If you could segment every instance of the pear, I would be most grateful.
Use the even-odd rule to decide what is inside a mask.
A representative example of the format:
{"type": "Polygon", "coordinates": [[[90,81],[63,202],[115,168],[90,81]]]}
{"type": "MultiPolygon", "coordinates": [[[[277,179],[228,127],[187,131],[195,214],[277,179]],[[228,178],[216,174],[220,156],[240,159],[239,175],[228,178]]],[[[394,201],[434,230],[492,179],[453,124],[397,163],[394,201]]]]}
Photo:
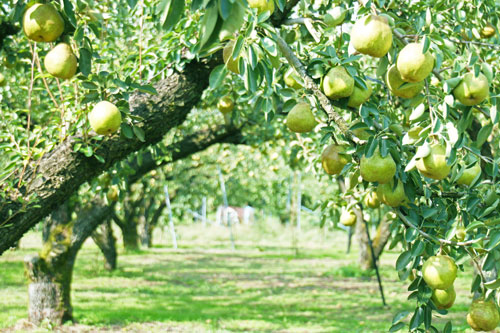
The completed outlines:
{"type": "Polygon", "coordinates": [[[403,183],[398,180],[396,187],[393,191],[394,186],[394,182],[392,179],[389,183],[381,184],[377,185],[377,196],[381,202],[391,207],[398,207],[407,203],[408,199],[405,193],[403,183]]]}
{"type": "Polygon", "coordinates": [[[367,89],[362,88],[355,85],[352,93],[349,97],[347,105],[350,107],[354,108],[358,108],[358,107],[369,99],[372,93],[372,89],[371,85],[369,81],[365,81],[367,89]]]}
{"type": "Polygon", "coordinates": [[[109,189],[106,195],[107,198],[109,202],[116,202],[118,199],[119,194],[119,190],[117,185],[112,185],[109,189]]]}
{"type": "Polygon", "coordinates": [[[487,23],[480,31],[480,36],[485,39],[493,37],[495,34],[496,33],[495,28],[491,23],[487,23]]]}
{"type": "Polygon", "coordinates": [[[346,210],[343,210],[340,217],[340,223],[341,223],[345,226],[352,226],[356,224],[357,218],[353,210],[352,209],[346,210]]]}
{"type": "Polygon", "coordinates": [[[296,80],[296,76],[298,75],[295,70],[291,67],[286,71],[286,72],[284,76],[284,81],[286,85],[294,89],[298,89],[302,88],[302,85],[296,80]]]}
{"type": "Polygon", "coordinates": [[[457,181],[457,184],[462,185],[470,186],[473,181],[481,172],[481,168],[478,162],[475,165],[469,168],[465,169],[461,176],[460,177],[457,181]]]}
{"type": "Polygon", "coordinates": [[[470,326],[470,327],[476,331],[491,331],[495,329],[498,325],[500,321],[500,317],[497,306],[492,300],[486,301],[480,298],[473,301],[467,315],[467,322],[470,326]]]}
{"type": "Polygon", "coordinates": [[[466,231],[464,227],[458,227],[455,232],[455,238],[460,242],[464,240],[466,236],[466,231]]]}
{"type": "Polygon", "coordinates": [[[223,50],[223,59],[227,69],[231,71],[236,74],[239,74],[239,60],[240,56],[233,60],[232,55],[234,48],[235,44],[235,40],[231,40],[231,41],[227,43],[223,50]]]}
{"type": "Polygon", "coordinates": [[[486,99],[489,95],[489,84],[488,80],[485,75],[481,73],[476,78],[473,73],[466,73],[460,82],[454,90],[453,93],[456,99],[463,104],[469,106],[477,105],[486,99]]]}
{"type": "Polygon", "coordinates": [[[379,58],[385,56],[389,50],[392,44],[392,32],[390,26],[389,26],[385,17],[373,15],[368,15],[357,21],[352,28],[350,36],[351,36],[351,41],[354,47],[358,52],[379,58]]]}
{"type": "Polygon", "coordinates": [[[113,104],[106,101],[102,101],[95,105],[93,109],[88,116],[90,124],[93,130],[98,134],[104,135],[111,134],[115,132],[120,128],[121,122],[121,114],[117,107],[113,104]]]}
{"type": "Polygon", "coordinates": [[[338,66],[329,70],[327,74],[323,78],[322,86],[324,94],[331,99],[337,99],[345,97],[349,97],[353,92],[354,88],[354,80],[344,67],[338,66]]]}
{"type": "Polygon", "coordinates": [[[0,75],[0,87],[2,87],[6,85],[6,83],[7,83],[5,78],[3,74],[1,72],[0,75]]]}
{"type": "Polygon", "coordinates": [[[377,182],[381,184],[385,184],[392,180],[396,172],[396,165],[391,155],[388,153],[386,157],[382,157],[380,153],[378,147],[371,157],[362,156],[360,163],[360,173],[362,177],[365,181],[373,182],[377,182]]]}
{"type": "Polygon", "coordinates": [[[451,169],[451,166],[447,165],[446,152],[446,146],[439,144],[433,144],[430,148],[430,153],[426,156],[422,158],[417,159],[416,164],[417,169],[426,177],[431,178],[437,180],[441,180],[447,177],[451,169]]]}
{"type": "Polygon", "coordinates": [[[266,11],[269,11],[271,15],[273,14],[275,7],[274,0],[249,0],[247,1],[248,3],[250,8],[256,8],[258,13],[259,14],[260,14],[266,11]]]}
{"type": "Polygon", "coordinates": [[[30,39],[37,42],[52,42],[58,39],[64,31],[64,22],[61,16],[52,4],[43,4],[37,3],[27,9],[23,18],[23,29],[26,36],[30,39]]]}
{"type": "Polygon", "coordinates": [[[78,63],[77,59],[69,45],[65,43],[60,43],[51,50],[46,56],[44,62],[45,67],[48,72],[55,77],[63,79],[69,79],[74,76],[77,70],[78,63]]]}
{"type": "Polygon", "coordinates": [[[332,27],[338,26],[339,25],[343,23],[345,19],[347,11],[343,8],[339,6],[337,6],[327,11],[326,15],[324,17],[324,22],[327,26],[332,27]]]}
{"type": "Polygon", "coordinates": [[[456,293],[452,284],[448,289],[444,290],[439,289],[435,289],[433,290],[431,298],[434,303],[438,309],[448,309],[453,305],[456,298],[456,293]]]}
{"type": "Polygon", "coordinates": [[[457,267],[453,259],[448,256],[444,255],[438,255],[436,256],[432,256],[427,259],[423,265],[422,270],[422,275],[424,279],[428,286],[434,289],[438,289],[445,290],[451,287],[457,275],[457,267]]]}
{"type": "Polygon", "coordinates": [[[366,206],[373,209],[378,208],[380,205],[380,201],[379,201],[377,193],[375,191],[371,191],[365,196],[364,201],[365,206],[366,206]]]}
{"type": "Polygon", "coordinates": [[[410,43],[401,50],[398,56],[396,64],[402,79],[407,82],[414,82],[412,83],[423,81],[432,71],[434,67],[434,57],[430,54],[429,49],[424,55],[423,51],[424,44],[420,43],[410,43]]]}
{"type": "Polygon", "coordinates": [[[415,83],[408,83],[403,80],[396,66],[397,65],[392,65],[389,69],[386,74],[386,83],[389,89],[393,95],[404,98],[412,98],[421,92],[424,87],[424,81],[419,82],[415,83]]]}
{"type": "Polygon", "coordinates": [[[327,173],[331,175],[335,175],[339,174],[343,169],[345,165],[351,161],[350,155],[345,154],[345,148],[337,145],[332,144],[326,147],[321,156],[322,164],[323,168],[327,173]]]}
{"type": "Polygon", "coordinates": [[[232,112],[234,108],[234,103],[231,97],[227,95],[223,97],[222,97],[217,104],[217,107],[221,113],[226,114],[228,114],[232,112]]]}
{"type": "Polygon", "coordinates": [[[291,109],[287,116],[286,121],[287,126],[292,132],[301,133],[312,131],[316,125],[316,121],[308,103],[298,103],[291,109]]]}

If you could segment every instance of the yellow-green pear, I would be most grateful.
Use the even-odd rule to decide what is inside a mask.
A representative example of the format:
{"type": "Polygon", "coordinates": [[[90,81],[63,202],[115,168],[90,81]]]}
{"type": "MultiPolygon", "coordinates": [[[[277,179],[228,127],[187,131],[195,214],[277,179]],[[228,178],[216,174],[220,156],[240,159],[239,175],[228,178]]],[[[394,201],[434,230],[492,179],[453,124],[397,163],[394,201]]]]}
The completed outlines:
{"type": "Polygon", "coordinates": [[[7,83],[5,78],[3,74],[1,72],[0,75],[0,87],[2,87],[6,85],[6,83],[7,83]]]}
{"type": "Polygon", "coordinates": [[[364,201],[365,206],[366,206],[373,209],[377,208],[380,206],[380,202],[377,194],[376,191],[371,191],[365,196],[364,201]]]}
{"type": "Polygon", "coordinates": [[[240,56],[233,60],[232,55],[234,48],[235,44],[235,40],[231,40],[231,41],[227,43],[223,50],[223,59],[227,69],[231,71],[236,74],[239,74],[239,60],[240,56]]]}
{"type": "Polygon", "coordinates": [[[232,112],[234,108],[234,103],[231,97],[227,95],[223,97],[222,97],[217,104],[217,107],[221,113],[226,114],[228,114],[232,112]]]}
{"type": "Polygon", "coordinates": [[[64,22],[61,16],[54,6],[50,4],[43,4],[37,3],[27,9],[23,18],[23,29],[26,36],[30,39],[37,42],[53,42],[64,32],[64,22]]]}
{"type": "Polygon", "coordinates": [[[116,202],[118,199],[119,193],[119,189],[117,185],[112,185],[109,189],[106,195],[107,198],[109,202],[116,202]]]}
{"type": "Polygon", "coordinates": [[[327,173],[331,175],[335,175],[339,174],[343,169],[345,165],[351,161],[350,155],[345,154],[345,148],[341,146],[335,145],[332,144],[326,147],[321,156],[322,164],[323,168],[327,173]]]}
{"type": "Polygon", "coordinates": [[[401,50],[397,58],[397,68],[403,80],[407,82],[419,82],[424,80],[433,70],[435,60],[428,49],[424,55],[423,51],[424,43],[410,43],[401,50]]]}
{"type": "Polygon", "coordinates": [[[352,209],[346,209],[342,211],[340,218],[340,223],[344,225],[345,226],[352,226],[356,224],[357,219],[356,215],[352,209]]]}
{"type": "Polygon", "coordinates": [[[438,309],[448,309],[453,305],[456,298],[456,293],[453,285],[451,285],[448,289],[444,290],[438,289],[434,289],[431,298],[434,303],[438,309]]]}
{"type": "Polygon", "coordinates": [[[434,289],[438,289],[445,290],[451,287],[457,275],[457,267],[454,260],[448,256],[444,255],[430,256],[424,263],[422,269],[422,275],[424,279],[428,286],[434,289]]]}
{"type": "Polygon", "coordinates": [[[404,81],[401,77],[396,65],[392,65],[389,69],[386,74],[386,83],[389,89],[393,95],[404,98],[412,98],[421,92],[424,87],[424,81],[419,82],[415,83],[409,83],[404,81]]]}
{"type": "Polygon", "coordinates": [[[473,301],[470,308],[466,318],[468,323],[473,330],[478,331],[492,331],[497,327],[500,322],[500,317],[497,306],[493,300],[486,301],[480,298],[473,301]]]}
{"type": "Polygon", "coordinates": [[[466,73],[460,82],[454,90],[453,93],[456,99],[463,104],[469,106],[477,105],[486,99],[489,95],[489,84],[488,80],[485,75],[481,73],[476,78],[473,73],[466,73]]]}
{"type": "Polygon", "coordinates": [[[458,227],[455,232],[455,237],[457,240],[461,242],[462,241],[465,239],[467,232],[466,234],[466,229],[462,226],[460,227],[458,227]]]}
{"type": "Polygon", "coordinates": [[[398,207],[407,203],[408,199],[405,193],[403,183],[399,180],[397,180],[397,184],[394,190],[394,182],[392,179],[390,182],[377,185],[377,196],[381,202],[391,207],[398,207]]]}
{"type": "Polygon", "coordinates": [[[51,50],[46,56],[44,62],[45,67],[48,72],[55,77],[63,79],[69,79],[74,76],[77,70],[78,64],[77,59],[72,50],[70,45],[64,43],[60,43],[51,50]]]}
{"type": "Polygon", "coordinates": [[[93,109],[88,116],[90,124],[93,130],[98,134],[104,135],[111,134],[115,132],[120,128],[121,122],[121,114],[117,107],[113,104],[106,101],[102,101],[95,105],[93,109]]]}
{"type": "Polygon", "coordinates": [[[355,85],[352,93],[349,97],[347,105],[350,107],[357,108],[369,99],[372,93],[372,89],[371,85],[369,81],[365,81],[366,85],[366,89],[359,87],[355,85]]]}
{"type": "Polygon", "coordinates": [[[273,14],[275,7],[274,0],[247,0],[248,3],[250,8],[256,8],[258,12],[258,14],[260,14],[266,11],[269,11],[271,15],[273,14]]]}
{"type": "Polygon", "coordinates": [[[350,36],[351,36],[351,41],[354,47],[358,52],[375,57],[382,57],[386,55],[392,44],[392,31],[385,17],[373,15],[368,15],[357,21],[352,28],[350,36]]]}
{"type": "Polygon", "coordinates": [[[332,27],[338,26],[339,25],[343,23],[345,19],[347,11],[343,8],[339,6],[337,6],[333,8],[329,10],[328,10],[324,17],[324,22],[327,26],[332,27]]]}
{"type": "Polygon", "coordinates": [[[327,74],[323,78],[322,86],[324,94],[331,99],[337,99],[345,97],[349,97],[353,92],[354,88],[354,80],[344,67],[338,66],[329,70],[327,74]]]}
{"type": "Polygon", "coordinates": [[[480,36],[485,39],[493,37],[495,34],[496,33],[495,28],[491,23],[487,23],[480,31],[480,36]]]}
{"type": "Polygon", "coordinates": [[[362,177],[365,181],[373,182],[377,182],[381,184],[387,183],[392,180],[396,172],[396,164],[390,154],[387,154],[387,156],[383,157],[381,155],[378,148],[377,148],[371,157],[366,157],[365,155],[361,158],[360,165],[360,173],[362,177]]]}
{"type": "Polygon", "coordinates": [[[481,168],[478,162],[475,165],[471,167],[464,170],[464,171],[457,181],[457,184],[462,185],[470,186],[473,181],[481,172],[481,168]]]}
{"type": "Polygon", "coordinates": [[[431,178],[437,180],[441,180],[447,177],[451,169],[451,166],[447,165],[446,150],[446,146],[438,143],[431,145],[430,149],[430,153],[426,156],[422,158],[417,159],[416,164],[417,169],[426,177],[431,178]]]}
{"type": "Polygon", "coordinates": [[[296,78],[298,75],[295,70],[291,67],[286,71],[286,72],[284,76],[284,81],[286,85],[294,89],[298,89],[302,88],[302,86],[296,79],[296,78]]]}
{"type": "Polygon", "coordinates": [[[289,129],[293,132],[299,133],[303,133],[312,131],[317,124],[313,114],[310,107],[307,103],[302,102],[295,105],[290,111],[287,116],[286,120],[286,124],[289,129]]]}

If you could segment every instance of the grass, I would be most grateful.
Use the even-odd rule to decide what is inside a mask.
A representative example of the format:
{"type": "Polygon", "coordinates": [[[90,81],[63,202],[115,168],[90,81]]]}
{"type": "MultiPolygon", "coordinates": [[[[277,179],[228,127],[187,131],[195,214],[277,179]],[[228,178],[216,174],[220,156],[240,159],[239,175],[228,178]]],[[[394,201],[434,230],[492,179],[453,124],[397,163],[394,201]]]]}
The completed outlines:
{"type": "MultiPolygon", "coordinates": [[[[397,251],[384,253],[381,264],[381,273],[388,306],[382,306],[374,273],[360,270],[357,266],[357,250],[355,245],[350,253],[346,255],[346,234],[338,231],[323,232],[317,229],[309,229],[301,234],[298,244],[298,256],[292,246],[292,234],[290,229],[276,224],[265,225],[241,226],[235,228],[236,250],[231,250],[228,230],[220,227],[178,226],[179,249],[175,250],[171,248],[167,233],[155,235],[157,244],[154,248],[133,253],[119,251],[119,267],[114,273],[103,270],[103,259],[95,245],[88,241],[79,254],[74,273],[72,300],[77,324],[65,325],[62,331],[106,331],[127,330],[143,332],[357,332],[387,332],[394,314],[402,310],[411,310],[415,303],[407,300],[407,282],[400,282],[394,269],[397,251]]],[[[25,255],[35,253],[40,247],[39,234],[32,232],[23,239],[20,250],[6,252],[0,259],[0,330],[26,329],[27,303],[27,287],[23,274],[22,260],[25,255]]],[[[457,301],[445,319],[435,318],[439,328],[450,318],[456,332],[464,332],[468,326],[464,320],[470,299],[468,289],[471,279],[471,272],[461,272],[455,286],[457,290],[457,301]]]]}

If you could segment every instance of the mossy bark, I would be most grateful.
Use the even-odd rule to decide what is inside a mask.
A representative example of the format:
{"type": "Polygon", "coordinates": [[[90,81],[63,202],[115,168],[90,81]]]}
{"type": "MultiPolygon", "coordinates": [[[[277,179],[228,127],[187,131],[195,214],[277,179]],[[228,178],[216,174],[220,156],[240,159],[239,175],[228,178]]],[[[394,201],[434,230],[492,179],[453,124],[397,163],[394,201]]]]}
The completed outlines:
{"type": "Polygon", "coordinates": [[[106,270],[111,271],[116,269],[117,265],[116,239],[114,236],[109,218],[105,223],[101,224],[92,234],[92,238],[95,243],[99,248],[103,254],[105,259],[105,263],[104,266],[106,270]]]}

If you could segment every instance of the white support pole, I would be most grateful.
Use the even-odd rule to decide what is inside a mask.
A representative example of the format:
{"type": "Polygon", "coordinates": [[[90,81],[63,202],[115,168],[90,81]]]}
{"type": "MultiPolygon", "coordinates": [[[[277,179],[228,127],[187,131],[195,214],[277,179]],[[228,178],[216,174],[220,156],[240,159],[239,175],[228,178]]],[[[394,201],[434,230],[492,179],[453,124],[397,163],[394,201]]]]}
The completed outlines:
{"type": "Polygon", "coordinates": [[[202,223],[205,228],[207,224],[207,198],[205,195],[202,200],[202,213],[201,211],[202,217],[202,223]]]}
{"type": "Polygon", "coordinates": [[[297,208],[296,206],[297,212],[297,230],[300,234],[301,228],[301,206],[302,208],[301,199],[301,174],[302,173],[298,172],[297,179],[297,208]]]}
{"type": "Polygon", "coordinates": [[[166,203],[168,211],[169,217],[169,226],[171,234],[174,249],[177,249],[177,243],[175,230],[171,206],[167,185],[165,185],[164,188],[166,203]]]}
{"type": "Polygon", "coordinates": [[[220,184],[223,197],[224,209],[224,218],[227,222],[229,228],[230,234],[231,246],[233,250],[235,249],[235,245],[232,228],[232,224],[230,219],[228,217],[228,202],[227,195],[225,187],[225,185],[222,173],[220,168],[219,166],[217,167],[218,171],[220,184]]]}

